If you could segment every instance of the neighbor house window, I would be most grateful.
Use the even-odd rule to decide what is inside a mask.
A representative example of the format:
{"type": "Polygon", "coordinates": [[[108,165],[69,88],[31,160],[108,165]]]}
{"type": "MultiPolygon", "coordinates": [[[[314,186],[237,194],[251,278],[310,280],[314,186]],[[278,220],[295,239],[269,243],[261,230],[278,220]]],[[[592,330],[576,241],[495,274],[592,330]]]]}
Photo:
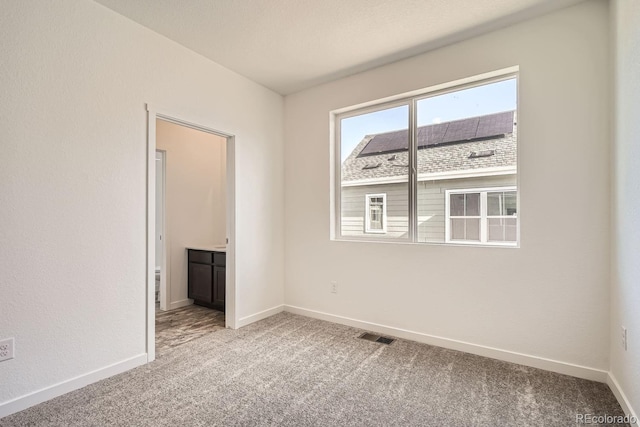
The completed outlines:
{"type": "Polygon", "coordinates": [[[517,67],[439,86],[406,96],[369,104],[365,107],[347,108],[333,113],[335,129],[335,157],[333,238],[349,240],[379,240],[424,243],[456,243],[517,246],[519,234],[517,172],[518,132],[517,91],[517,67]]]}
{"type": "Polygon", "coordinates": [[[481,241],[481,234],[480,232],[482,219],[481,214],[480,203],[481,193],[472,192],[474,193],[451,193],[449,197],[449,236],[449,240],[476,241],[481,241]]]}
{"type": "Polygon", "coordinates": [[[368,233],[386,233],[386,194],[366,194],[366,214],[365,231],[368,233]]]}
{"type": "Polygon", "coordinates": [[[473,189],[461,190],[446,190],[446,241],[452,243],[466,243],[470,244],[479,243],[498,245],[514,245],[517,241],[517,199],[515,187],[502,188],[473,189]]]}
{"type": "Polygon", "coordinates": [[[487,242],[506,242],[515,243],[517,240],[517,193],[514,188],[509,191],[498,192],[494,191],[487,192],[487,242]]]}

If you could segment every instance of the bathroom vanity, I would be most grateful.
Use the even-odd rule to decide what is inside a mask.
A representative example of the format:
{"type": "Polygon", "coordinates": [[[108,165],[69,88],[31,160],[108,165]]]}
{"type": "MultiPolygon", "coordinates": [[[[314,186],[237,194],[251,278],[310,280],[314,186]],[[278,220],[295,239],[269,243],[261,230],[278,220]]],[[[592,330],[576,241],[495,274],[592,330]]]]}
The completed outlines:
{"type": "Polygon", "coordinates": [[[194,300],[195,304],[223,311],[225,310],[226,261],[226,249],[222,247],[201,248],[187,248],[188,254],[188,297],[194,300]]]}

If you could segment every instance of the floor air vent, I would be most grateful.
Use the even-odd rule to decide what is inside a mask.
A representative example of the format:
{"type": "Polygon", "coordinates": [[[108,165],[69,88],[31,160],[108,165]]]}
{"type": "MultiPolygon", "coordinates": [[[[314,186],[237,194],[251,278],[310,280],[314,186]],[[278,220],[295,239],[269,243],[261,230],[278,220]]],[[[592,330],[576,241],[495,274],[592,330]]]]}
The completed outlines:
{"type": "Polygon", "coordinates": [[[363,334],[359,336],[359,338],[370,341],[385,344],[391,344],[394,340],[395,339],[384,337],[369,333],[363,333],[363,334]]]}

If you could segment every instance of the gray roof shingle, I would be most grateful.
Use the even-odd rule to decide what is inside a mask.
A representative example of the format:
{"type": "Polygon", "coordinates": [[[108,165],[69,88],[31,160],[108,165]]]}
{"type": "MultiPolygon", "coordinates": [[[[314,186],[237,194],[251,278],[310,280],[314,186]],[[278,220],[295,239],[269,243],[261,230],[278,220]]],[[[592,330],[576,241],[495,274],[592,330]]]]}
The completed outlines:
{"type": "MultiPolygon", "coordinates": [[[[434,125],[425,126],[418,128],[418,175],[500,167],[517,167],[517,129],[514,111],[503,113],[476,117],[434,125]],[[457,133],[475,139],[440,143],[427,141],[441,141],[446,133],[442,131],[445,127],[450,128],[453,123],[457,133]],[[433,134],[439,139],[420,139],[421,134],[433,134]],[[493,120],[496,125],[487,124],[487,118],[493,120]],[[474,124],[478,131],[471,135],[474,124]],[[511,131],[497,135],[495,133],[506,131],[511,131]],[[492,151],[492,155],[481,156],[492,151]],[[472,153],[481,154],[475,158],[472,153]],[[479,127],[484,122],[484,128],[479,127]]],[[[342,183],[379,178],[399,178],[408,174],[408,152],[406,148],[407,130],[403,130],[365,136],[345,160],[342,165],[342,183]],[[377,141],[375,149],[381,148],[385,151],[374,154],[366,154],[369,143],[381,136],[385,138],[377,141]]]]}

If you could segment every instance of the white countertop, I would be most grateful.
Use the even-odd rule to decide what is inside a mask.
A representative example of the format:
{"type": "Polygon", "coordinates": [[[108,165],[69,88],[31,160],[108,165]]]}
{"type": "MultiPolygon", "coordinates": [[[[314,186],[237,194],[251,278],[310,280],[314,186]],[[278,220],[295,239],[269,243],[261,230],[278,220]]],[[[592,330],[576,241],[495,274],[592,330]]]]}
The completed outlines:
{"type": "Polygon", "coordinates": [[[219,252],[226,252],[226,246],[224,245],[195,245],[193,246],[187,246],[186,249],[190,249],[206,251],[219,252]]]}

